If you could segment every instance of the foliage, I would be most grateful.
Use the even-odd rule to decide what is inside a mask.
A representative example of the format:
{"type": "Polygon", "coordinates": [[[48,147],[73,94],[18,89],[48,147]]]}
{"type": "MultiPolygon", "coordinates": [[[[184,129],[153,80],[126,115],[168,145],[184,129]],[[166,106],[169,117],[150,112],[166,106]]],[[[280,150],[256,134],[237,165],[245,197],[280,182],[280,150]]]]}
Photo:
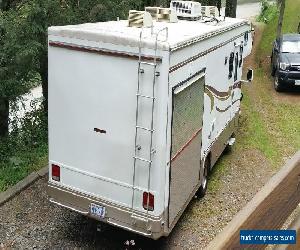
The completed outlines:
{"type": "Polygon", "coordinates": [[[9,186],[14,184],[23,178],[31,172],[45,166],[47,161],[47,119],[44,114],[42,107],[40,107],[26,114],[26,116],[21,120],[16,120],[12,125],[13,129],[9,136],[1,139],[0,144],[0,192],[5,190],[9,186]]]}
{"type": "Polygon", "coordinates": [[[221,5],[221,0],[198,0],[198,2],[199,2],[204,6],[217,6],[221,5]]]}
{"type": "Polygon", "coordinates": [[[139,1],[134,1],[116,0],[112,1],[106,0],[88,0],[82,1],[76,0],[51,0],[47,1],[41,0],[32,0],[30,1],[25,1],[16,8],[1,13],[0,18],[0,33],[1,37],[0,41],[0,95],[7,97],[12,99],[27,91],[31,87],[28,83],[34,79],[38,78],[45,84],[44,89],[47,85],[47,30],[49,26],[58,25],[76,24],[78,23],[104,21],[118,18],[116,17],[125,18],[130,7],[138,7],[139,1]]]}
{"type": "Polygon", "coordinates": [[[262,0],[261,3],[261,10],[260,14],[257,19],[258,21],[268,23],[272,20],[273,20],[276,15],[278,15],[278,9],[276,4],[272,2],[271,4],[268,0],[262,0]]]}
{"type": "MultiPolygon", "coordinates": [[[[96,22],[110,20],[116,20],[118,17],[127,19],[128,9],[138,9],[143,7],[143,2],[138,0],[48,0],[12,1],[6,0],[4,5],[0,5],[0,41],[0,100],[9,101],[11,107],[21,95],[27,92],[34,86],[42,84],[44,97],[47,98],[48,67],[47,62],[47,30],[49,26],[75,24],[87,22],[96,22]]],[[[40,108],[26,115],[25,119],[9,125],[13,129],[9,136],[0,139],[0,191],[15,183],[37,168],[43,167],[47,160],[47,121],[46,116],[41,108],[40,108]],[[17,125],[21,122],[21,126],[17,125]]],[[[6,110],[0,110],[0,118],[2,113],[6,113],[6,110]]],[[[46,107],[47,100],[43,106],[46,107]]]]}

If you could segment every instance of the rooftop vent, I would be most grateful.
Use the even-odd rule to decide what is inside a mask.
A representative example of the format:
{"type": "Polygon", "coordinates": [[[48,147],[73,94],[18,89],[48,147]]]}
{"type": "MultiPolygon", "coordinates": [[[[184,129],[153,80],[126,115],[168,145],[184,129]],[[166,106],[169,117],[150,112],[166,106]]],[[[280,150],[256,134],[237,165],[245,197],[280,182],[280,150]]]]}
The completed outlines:
{"type": "Polygon", "coordinates": [[[217,17],[219,16],[219,12],[217,7],[215,6],[202,6],[201,9],[202,16],[209,17],[217,17]]]}
{"type": "Polygon", "coordinates": [[[172,22],[170,23],[178,22],[177,16],[174,10],[169,8],[151,7],[146,7],[145,10],[146,12],[150,13],[153,19],[154,20],[160,22],[172,22]]]}
{"type": "Polygon", "coordinates": [[[148,27],[148,28],[153,26],[153,23],[151,15],[149,12],[143,11],[130,10],[129,13],[128,21],[129,23],[129,27],[135,27],[139,28],[144,27],[148,27]]]}
{"type": "Polygon", "coordinates": [[[202,14],[201,11],[201,4],[197,2],[191,1],[171,1],[170,6],[170,8],[174,10],[179,18],[184,19],[197,19],[201,18],[202,14]]]}

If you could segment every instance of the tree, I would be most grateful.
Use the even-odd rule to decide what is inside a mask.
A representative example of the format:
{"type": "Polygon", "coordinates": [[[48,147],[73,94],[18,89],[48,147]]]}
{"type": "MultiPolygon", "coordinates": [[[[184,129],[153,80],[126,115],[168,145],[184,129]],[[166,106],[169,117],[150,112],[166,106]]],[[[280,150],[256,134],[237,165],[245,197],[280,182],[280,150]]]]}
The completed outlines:
{"type": "Polygon", "coordinates": [[[206,6],[217,6],[217,7],[220,12],[222,5],[221,0],[202,0],[198,1],[203,5],[206,6]]]}
{"type": "Polygon", "coordinates": [[[40,82],[42,85],[44,100],[43,104],[46,115],[48,108],[48,60],[47,56],[48,42],[47,31],[49,26],[75,24],[87,22],[95,22],[113,20],[118,17],[123,18],[127,18],[129,8],[135,9],[141,7],[142,1],[126,0],[36,0],[25,1],[14,0],[0,0],[0,7],[3,9],[0,12],[0,136],[8,135],[9,111],[9,103],[28,91],[33,85],[32,83],[40,82]]]}
{"type": "Polygon", "coordinates": [[[277,39],[279,40],[282,34],[282,28],[284,15],[285,9],[285,0],[281,0],[277,3],[280,5],[280,12],[278,21],[277,32],[277,39]]]}
{"type": "MultiPolygon", "coordinates": [[[[0,82],[0,138],[5,136],[8,134],[9,118],[9,101],[7,97],[4,92],[3,85],[2,87],[0,82]]],[[[7,0],[0,0],[0,48],[3,48],[4,39],[4,32],[2,26],[3,20],[3,16],[2,11],[6,10],[10,8],[11,1],[7,0]]],[[[1,49],[0,52],[0,79],[1,81],[1,76],[3,73],[1,69],[1,63],[3,63],[3,61],[1,57],[1,49]]]]}
{"type": "Polygon", "coordinates": [[[237,1],[238,0],[226,0],[226,4],[225,15],[227,17],[231,17],[235,18],[236,17],[237,1]]]}
{"type": "MultiPolygon", "coordinates": [[[[42,81],[44,84],[47,80],[47,70],[46,59],[43,60],[43,56],[47,58],[46,52],[44,55],[43,52],[47,45],[42,38],[45,34],[46,28],[45,30],[40,26],[45,23],[41,20],[46,16],[41,14],[44,10],[40,8],[37,12],[38,7],[34,1],[23,4],[14,9],[3,12],[2,16],[1,29],[0,63],[0,98],[2,105],[1,115],[0,117],[2,126],[1,129],[1,135],[7,135],[8,131],[8,110],[3,110],[9,106],[7,105],[3,105],[15,100],[21,95],[27,92],[33,85],[32,83],[42,81]]],[[[45,86],[43,90],[47,89],[45,86]]]]}
{"type": "Polygon", "coordinates": [[[0,96],[0,138],[6,136],[8,132],[8,128],[9,114],[9,101],[5,98],[1,98],[0,96]]]}

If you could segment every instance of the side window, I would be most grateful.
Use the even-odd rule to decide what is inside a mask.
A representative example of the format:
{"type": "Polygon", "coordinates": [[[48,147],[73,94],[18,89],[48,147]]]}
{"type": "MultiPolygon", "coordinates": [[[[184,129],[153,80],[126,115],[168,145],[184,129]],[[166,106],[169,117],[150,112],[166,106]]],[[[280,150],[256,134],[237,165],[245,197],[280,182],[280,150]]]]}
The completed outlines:
{"type": "Polygon", "coordinates": [[[234,81],[237,81],[238,68],[239,60],[239,54],[237,51],[235,58],[235,70],[234,77],[234,81]]]}
{"type": "Polygon", "coordinates": [[[247,32],[245,32],[244,37],[244,44],[247,45],[249,38],[249,33],[247,32]]]}
{"type": "Polygon", "coordinates": [[[243,45],[241,45],[240,50],[240,55],[239,64],[239,68],[241,68],[243,61],[243,52],[244,48],[243,45]]]}
{"type": "Polygon", "coordinates": [[[231,79],[233,75],[233,74],[234,64],[233,66],[234,62],[234,54],[235,53],[231,52],[229,60],[229,72],[228,79],[231,79]]]}

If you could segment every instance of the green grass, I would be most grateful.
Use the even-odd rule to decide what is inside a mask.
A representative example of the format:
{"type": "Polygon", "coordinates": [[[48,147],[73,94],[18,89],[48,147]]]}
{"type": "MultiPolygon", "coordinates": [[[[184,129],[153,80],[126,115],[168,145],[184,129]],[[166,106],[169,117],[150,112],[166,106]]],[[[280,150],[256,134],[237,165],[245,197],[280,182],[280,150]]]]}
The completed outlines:
{"type": "MultiPolygon", "coordinates": [[[[276,35],[276,28],[278,20],[277,15],[264,28],[262,38],[255,56],[258,63],[256,70],[256,80],[252,87],[254,90],[256,99],[252,101],[248,91],[246,91],[245,100],[242,106],[248,118],[248,130],[244,133],[252,136],[246,136],[250,141],[245,144],[251,144],[261,151],[271,161],[278,164],[284,155],[285,151],[291,153],[297,151],[300,147],[300,103],[286,103],[278,100],[272,96],[271,91],[273,79],[270,75],[270,61],[267,57],[271,54],[272,44],[276,35]],[[286,148],[282,149],[283,145],[286,148]]],[[[300,0],[287,0],[283,26],[283,33],[296,32],[299,20],[299,12],[294,10],[300,10],[300,0]]]]}
{"type": "Polygon", "coordinates": [[[0,167],[0,192],[5,190],[11,186],[15,184],[27,176],[34,171],[36,171],[47,165],[48,158],[47,157],[47,151],[48,153],[47,145],[43,145],[34,149],[26,150],[22,150],[18,152],[14,153],[14,155],[10,157],[7,161],[1,162],[0,167]]]}
{"type": "Polygon", "coordinates": [[[47,121],[42,109],[37,109],[27,114],[22,121],[22,125],[21,128],[16,127],[10,134],[10,136],[5,138],[1,138],[0,145],[0,192],[5,190],[18,182],[34,171],[38,170],[47,165],[48,158],[47,131],[47,121]]]}
{"type": "MultiPolygon", "coordinates": [[[[297,32],[297,28],[300,21],[300,16],[299,12],[300,8],[300,1],[298,0],[286,0],[286,6],[283,24],[283,33],[293,33],[297,32]]],[[[276,33],[278,20],[277,15],[276,18],[272,19],[264,31],[263,38],[259,47],[259,53],[256,55],[259,57],[265,57],[270,54],[270,52],[272,48],[272,44],[276,37],[276,33]]]]}
{"type": "MultiPolygon", "coordinates": [[[[265,59],[271,54],[272,44],[276,36],[276,30],[278,19],[276,17],[265,27],[256,58],[261,62],[258,69],[259,75],[259,81],[262,82],[260,91],[258,93],[268,112],[265,112],[264,118],[268,118],[271,122],[271,128],[275,131],[277,135],[275,139],[279,145],[286,144],[286,146],[291,147],[295,151],[300,148],[300,103],[286,103],[277,101],[272,98],[269,87],[271,86],[273,80],[270,75],[270,71],[269,60],[265,59]]],[[[299,13],[300,7],[300,0],[286,0],[286,6],[283,24],[283,33],[293,33],[297,32],[297,28],[300,21],[300,17],[299,13]]]]}
{"type": "Polygon", "coordinates": [[[279,150],[277,146],[276,141],[269,133],[266,125],[266,121],[256,109],[253,109],[253,104],[251,99],[249,95],[245,94],[242,106],[243,113],[241,117],[240,131],[242,136],[239,137],[240,142],[237,146],[241,149],[256,149],[263,153],[264,156],[271,161],[272,164],[277,164],[280,160],[280,155],[279,150]]]}

